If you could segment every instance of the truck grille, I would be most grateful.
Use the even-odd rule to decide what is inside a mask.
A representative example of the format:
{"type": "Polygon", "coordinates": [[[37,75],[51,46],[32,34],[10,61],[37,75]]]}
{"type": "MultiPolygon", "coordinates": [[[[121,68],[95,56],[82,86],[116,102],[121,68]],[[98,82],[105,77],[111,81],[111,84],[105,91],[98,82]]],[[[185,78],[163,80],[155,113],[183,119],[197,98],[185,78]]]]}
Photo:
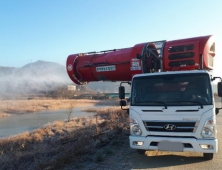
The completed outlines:
{"type": "Polygon", "coordinates": [[[198,122],[190,122],[169,121],[144,121],[144,125],[145,125],[147,131],[165,132],[195,132],[198,124],[198,122]]]}

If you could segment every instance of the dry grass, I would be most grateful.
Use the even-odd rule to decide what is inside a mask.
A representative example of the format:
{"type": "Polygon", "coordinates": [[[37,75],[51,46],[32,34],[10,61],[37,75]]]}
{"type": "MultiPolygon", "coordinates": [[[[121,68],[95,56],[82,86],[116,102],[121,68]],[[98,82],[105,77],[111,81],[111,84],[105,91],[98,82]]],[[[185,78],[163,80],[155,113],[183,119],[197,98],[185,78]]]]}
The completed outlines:
{"type": "Polygon", "coordinates": [[[71,107],[69,106],[76,107],[80,107],[91,106],[95,105],[98,101],[90,100],[78,100],[64,99],[60,100],[50,99],[40,100],[34,99],[36,100],[1,100],[0,111],[0,118],[1,116],[1,115],[16,114],[29,113],[41,111],[46,110],[51,110],[68,109],[71,107]]]}
{"type": "Polygon", "coordinates": [[[38,170],[43,169],[47,170],[56,169],[64,169],[68,167],[68,169],[89,169],[87,167],[91,162],[90,169],[93,163],[97,163],[102,161],[106,158],[104,154],[111,153],[111,149],[100,150],[104,147],[119,145],[123,143],[123,140],[128,140],[126,130],[128,133],[128,116],[125,111],[123,111],[119,108],[114,107],[114,108],[109,107],[109,108],[93,110],[98,114],[93,117],[88,117],[74,118],[67,122],[57,121],[42,128],[34,131],[32,133],[28,132],[23,133],[14,137],[7,138],[0,140],[0,161],[1,169],[34,169],[38,170]]]}
{"type": "Polygon", "coordinates": [[[4,113],[0,111],[0,118],[5,117],[11,116],[9,115],[11,114],[4,113]]]}
{"type": "Polygon", "coordinates": [[[95,108],[86,108],[82,109],[82,111],[89,112],[99,112],[97,113],[101,114],[109,112],[108,113],[116,112],[120,110],[120,107],[118,106],[111,106],[113,107],[105,106],[107,107],[95,108]]]}
{"type": "Polygon", "coordinates": [[[108,100],[101,100],[96,103],[96,105],[109,106],[119,106],[119,99],[110,99],[108,100]]]}

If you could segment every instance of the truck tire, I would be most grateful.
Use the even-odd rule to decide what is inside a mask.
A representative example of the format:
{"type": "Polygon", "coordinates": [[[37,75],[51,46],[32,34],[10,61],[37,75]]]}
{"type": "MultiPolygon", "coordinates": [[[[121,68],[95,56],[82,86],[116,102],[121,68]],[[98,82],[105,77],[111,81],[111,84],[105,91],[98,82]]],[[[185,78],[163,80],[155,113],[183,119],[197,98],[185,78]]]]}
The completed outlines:
{"type": "Polygon", "coordinates": [[[203,153],[203,156],[205,160],[212,160],[214,155],[213,153],[203,153]]]}
{"type": "Polygon", "coordinates": [[[146,150],[140,149],[137,150],[138,154],[143,155],[145,155],[146,150]]]}

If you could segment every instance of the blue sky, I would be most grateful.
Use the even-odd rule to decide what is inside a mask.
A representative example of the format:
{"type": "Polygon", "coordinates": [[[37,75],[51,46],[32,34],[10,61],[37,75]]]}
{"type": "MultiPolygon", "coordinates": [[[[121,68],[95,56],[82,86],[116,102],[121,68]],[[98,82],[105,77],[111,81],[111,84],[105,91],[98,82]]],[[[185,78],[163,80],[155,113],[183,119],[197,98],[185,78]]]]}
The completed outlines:
{"type": "Polygon", "coordinates": [[[94,51],[108,50],[110,49],[130,47],[136,44],[145,42],[163,40],[171,40],[208,35],[215,35],[216,41],[215,74],[222,76],[222,2],[221,0],[192,0],[188,1],[182,0],[157,0],[153,1],[149,0],[80,0],[6,0],[1,0],[0,5],[0,66],[22,67],[25,64],[39,60],[51,61],[65,65],[67,56],[71,54],[94,51]]]}

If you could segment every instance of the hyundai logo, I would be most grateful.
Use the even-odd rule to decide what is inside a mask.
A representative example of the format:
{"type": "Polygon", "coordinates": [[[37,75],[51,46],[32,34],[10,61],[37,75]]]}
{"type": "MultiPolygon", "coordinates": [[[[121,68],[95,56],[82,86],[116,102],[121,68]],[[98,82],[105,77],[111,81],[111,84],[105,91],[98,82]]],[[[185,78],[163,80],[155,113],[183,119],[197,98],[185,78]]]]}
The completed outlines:
{"type": "Polygon", "coordinates": [[[166,124],[165,126],[164,124],[164,129],[169,130],[175,130],[177,127],[175,125],[171,124],[166,124]]]}

